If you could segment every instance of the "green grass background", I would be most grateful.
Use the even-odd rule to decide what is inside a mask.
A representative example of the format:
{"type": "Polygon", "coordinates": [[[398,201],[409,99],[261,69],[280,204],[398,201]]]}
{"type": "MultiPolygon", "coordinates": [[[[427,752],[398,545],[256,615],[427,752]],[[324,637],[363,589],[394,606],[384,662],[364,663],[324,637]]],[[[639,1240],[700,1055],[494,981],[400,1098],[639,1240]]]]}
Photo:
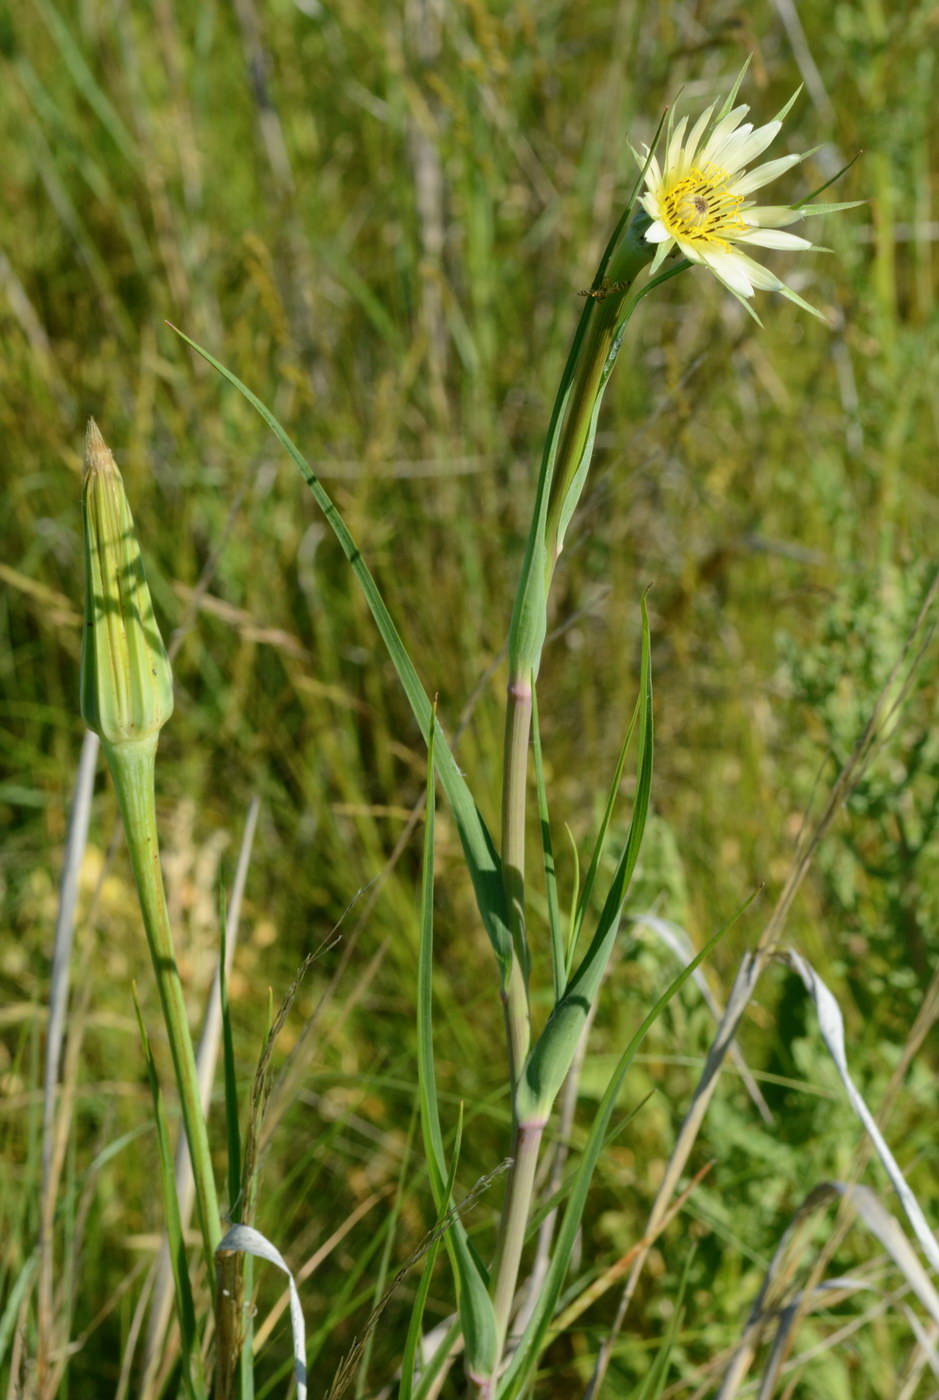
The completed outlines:
{"type": "MultiPolygon", "coordinates": [[[[298,1268],[361,1203],[378,1198],[303,1286],[314,1377],[326,1381],[366,1317],[387,1231],[393,1260],[404,1259],[433,1221],[419,1160],[406,1158],[416,1092],[412,1018],[420,833],[407,825],[425,780],[421,741],[349,572],[302,484],[259,419],[164,326],[171,319],[230,366],[271,406],[333,493],[379,582],[490,824],[497,820],[503,644],[553,392],[595,263],[636,174],[628,143],[649,138],[667,101],[700,110],[752,54],[744,95],[761,121],[807,84],[772,154],[821,147],[771,198],[800,198],[862,149],[832,197],[870,202],[810,227],[830,253],[767,260],[829,319],[827,329],[779,298],[761,297],[762,330],[700,269],[676,279],[640,307],[607,397],[591,480],[556,581],[555,625],[538,692],[563,893],[572,890],[570,843],[585,852],[635,699],[641,590],[651,582],[657,737],[654,812],[633,905],[681,922],[700,943],[758,886],[764,892],[714,955],[713,984],[724,991],[783,881],[801,821],[848,756],[923,597],[937,559],[936,9],[923,1],[778,4],[404,0],[205,3],[15,0],[1,18],[0,422],[4,500],[0,650],[3,779],[0,783],[0,1300],[19,1278],[35,1243],[40,1067],[57,883],[82,728],[76,701],[81,614],[80,453],[85,419],[93,413],[124,472],[166,640],[179,633],[176,713],[161,741],[157,783],[167,881],[194,1018],[205,998],[216,952],[219,881],[229,886],[247,806],[256,793],[263,804],[232,988],[239,1068],[248,1089],[271,987],[279,999],[299,961],[342,920],[342,941],[308,975],[280,1046],[285,1054],[320,1008],[266,1160],[258,1223],[298,1268]],[[402,1171],[407,1183],[397,1217],[389,1203],[402,1171]]],[[[765,1129],[732,1076],[719,1088],[693,1165],[718,1164],[654,1254],[604,1393],[631,1396],[667,1323],[690,1240],[698,1244],[672,1380],[685,1395],[739,1331],[788,1215],[815,1182],[847,1174],[858,1137],[796,981],[780,970],[749,1017],[744,1046],[777,1116],[765,1129]]],[[[58,1281],[75,1348],[67,1394],[112,1394],[136,1294],[160,1226],[149,1098],[129,990],[136,977],[154,1033],[157,1013],[110,784],[100,781],[83,875],[71,1028],[81,1058],[63,1193],[58,1281]]],[[[853,1069],[876,1106],[931,978],[939,940],[939,752],[935,655],[929,652],[894,733],[827,838],[786,930],[834,987],[848,1018],[853,1069]]],[[[461,1179],[466,1189],[506,1153],[507,1117],[495,972],[443,808],[438,853],[438,1032],[444,1102],[468,1106],[461,1179]]],[[[624,1115],[652,1093],[604,1157],[584,1238],[582,1274],[608,1263],[637,1239],[711,1036],[707,1014],[690,991],[667,1011],[630,1083],[624,1115]]],[[[913,1339],[893,1311],[799,1370],[794,1396],[894,1396],[913,1339]]],[[[662,948],[625,939],[604,1000],[585,1081],[588,1099],[673,967],[662,948]]],[[[934,1036],[905,1078],[887,1129],[928,1212],[938,1207],[934,1036]]],[[[576,1395],[616,1301],[613,1291],[550,1351],[541,1394],[576,1395]]],[[[383,1317],[361,1395],[389,1378],[400,1352],[410,1284],[383,1317]]],[[[857,1231],[837,1261],[896,1283],[857,1231]]],[[[499,1202],[495,1186],[471,1216],[485,1253],[499,1202]]],[[[809,1322],[799,1345],[825,1339],[861,1304],[809,1322]]],[[[290,1347],[278,1331],[258,1375],[282,1375],[290,1347]]],[[[444,1271],[431,1289],[431,1321],[452,1306],[444,1271]]],[[[547,971],[537,908],[531,918],[537,969],[547,971]]]]}

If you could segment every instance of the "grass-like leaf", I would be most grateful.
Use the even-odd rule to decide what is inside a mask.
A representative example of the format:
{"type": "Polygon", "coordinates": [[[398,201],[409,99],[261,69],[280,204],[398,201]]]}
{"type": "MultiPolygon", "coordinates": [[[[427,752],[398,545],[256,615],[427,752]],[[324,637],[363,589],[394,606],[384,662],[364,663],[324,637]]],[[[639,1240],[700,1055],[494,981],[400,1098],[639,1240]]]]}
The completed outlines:
{"type": "Polygon", "coordinates": [[[637,791],[625,848],[620,856],[593,939],[577,970],[554,1009],[527,1062],[517,1093],[517,1111],[521,1122],[546,1117],[567,1072],[588,1015],[596,997],[619,930],[623,904],[636,863],[646,823],[651,793],[653,741],[651,650],[647,609],[644,598],[642,604],[643,629],[640,687],[637,791]]]}
{"type": "MultiPolygon", "coordinates": [[[[430,1180],[438,1216],[450,1212],[453,1168],[447,1171],[436,1089],[432,1027],[434,788],[436,753],[435,730],[431,730],[428,748],[428,776],[421,898],[421,920],[417,990],[417,1045],[421,1119],[430,1180]]],[[[457,1284],[458,1300],[469,1372],[473,1374],[487,1375],[496,1363],[497,1333],[492,1303],[488,1291],[489,1280],[470,1242],[461,1220],[455,1214],[444,1238],[457,1284]]]]}
{"type": "Polygon", "coordinates": [[[503,976],[507,976],[511,961],[511,937],[499,859],[493,840],[454,758],[427,695],[376,584],[336,506],[310,466],[274,415],[238,377],[174,325],[172,329],[242,394],[272,430],[307,483],[352,568],[404,690],[426,744],[435,732],[437,749],[436,769],[459,831],[479,910],[503,976]]]}
{"type": "Polygon", "coordinates": [[[623,1081],[644,1038],[669,1002],[718,943],[729,925],[725,925],[712,937],[693,961],[681,971],[645,1017],[617,1064],[593,1121],[584,1151],[571,1185],[569,1198],[560,1229],[556,1246],[537,1304],[497,1391],[498,1400],[514,1400],[521,1392],[534,1370],[563,1286],[580,1227],[591,1181],[606,1140],[610,1122],[623,1081]]]}
{"type": "Polygon", "coordinates": [[[565,955],[557,887],[556,871],[544,774],[536,686],[532,685],[532,727],[533,753],[542,847],[549,931],[552,956],[552,967],[555,1002],[562,994],[566,978],[565,955]]]}
{"type": "Polygon", "coordinates": [[[170,1260],[173,1275],[180,1333],[183,1388],[188,1400],[206,1400],[207,1391],[204,1377],[180,1211],[176,1188],[175,1165],[163,1100],[152,1051],[134,985],[133,994],[135,1010],[153,1102],[155,1127],[159,1153],[161,1183],[170,1260]]]}

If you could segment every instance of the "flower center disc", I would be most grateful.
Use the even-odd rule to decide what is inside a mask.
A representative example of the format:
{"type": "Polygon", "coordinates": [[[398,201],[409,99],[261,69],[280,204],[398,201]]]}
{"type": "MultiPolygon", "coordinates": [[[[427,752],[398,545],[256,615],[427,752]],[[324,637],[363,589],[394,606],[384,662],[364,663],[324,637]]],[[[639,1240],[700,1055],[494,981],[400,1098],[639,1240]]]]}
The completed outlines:
{"type": "Polygon", "coordinates": [[[741,196],[731,194],[723,187],[726,173],[711,166],[702,170],[695,168],[665,193],[661,201],[661,220],[670,235],[693,243],[700,242],[727,248],[726,235],[741,231],[747,227],[739,212],[743,200],[741,196]]]}

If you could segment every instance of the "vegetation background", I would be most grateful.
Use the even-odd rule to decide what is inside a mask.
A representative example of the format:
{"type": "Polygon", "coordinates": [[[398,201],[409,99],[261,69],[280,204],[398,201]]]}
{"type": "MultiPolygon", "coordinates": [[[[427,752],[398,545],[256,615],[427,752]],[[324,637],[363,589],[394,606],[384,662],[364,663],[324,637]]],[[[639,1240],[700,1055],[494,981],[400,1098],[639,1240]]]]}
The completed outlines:
{"type": "MultiPolygon", "coordinates": [[[[218,912],[253,795],[262,805],[231,989],[239,1073],[249,1087],[272,991],[278,1001],[303,956],[341,933],[304,981],[278,1052],[298,1051],[275,1105],[257,1221],[297,1269],[322,1252],[302,1289],[318,1393],[370,1313],[380,1259],[405,1260],[433,1220],[411,1136],[416,1095],[412,1015],[424,751],[351,576],[306,491],[260,419],[163,325],[166,317],[209,348],[269,404],[325,479],[373,568],[490,823],[498,801],[503,643],[550,405],[587,283],[637,171],[628,146],[649,138],[667,101],[703,108],[751,54],[743,98],[764,121],[805,84],[774,154],[820,147],[780,197],[799,198],[864,150],[831,198],[871,201],[810,230],[832,253],[770,261],[830,322],[826,329],[780,298],[761,297],[762,331],[699,269],[675,280],[641,306],[607,397],[594,472],[556,582],[556,626],[540,682],[541,714],[562,890],[572,890],[571,840],[584,851],[635,700],[641,590],[651,582],[657,736],[654,814],[632,907],[679,922],[699,944],[757,888],[763,891],[711,961],[712,986],[724,993],[784,880],[805,811],[829,789],[904,642],[937,563],[936,7],[928,2],[674,0],[669,4],[455,0],[13,1],[0,17],[0,119],[4,214],[0,228],[0,415],[4,504],[0,638],[4,780],[0,784],[0,1314],[30,1261],[37,1232],[42,1055],[57,886],[82,728],[76,699],[81,616],[80,449],[92,413],[122,466],[165,636],[176,641],[177,712],[161,738],[158,793],[169,894],[194,1021],[204,1004],[218,951],[218,912]]],[[[150,1100],[130,996],[135,977],[155,1035],[156,1004],[110,784],[100,781],[84,864],[66,1069],[72,1112],[57,1241],[56,1307],[74,1345],[63,1392],[77,1399],[115,1392],[140,1289],[160,1236],[150,1100]]],[[[799,983],[780,968],[749,1015],[743,1047],[775,1116],[763,1125],[735,1076],[718,1088],[692,1167],[717,1163],[656,1248],[603,1393],[632,1396],[667,1325],[691,1241],[697,1242],[668,1394],[695,1394],[740,1330],[782,1229],[813,1184],[850,1175],[858,1137],[799,983]]],[[[878,1106],[930,985],[939,939],[939,749],[935,652],[926,655],[901,717],[823,845],[786,929],[839,996],[861,1091],[878,1106]]],[[[508,1117],[494,968],[442,807],[438,879],[438,1044],[444,1101],[468,1105],[460,1178],[466,1190],[506,1154],[508,1117]]],[[[687,991],[661,1019],[629,1084],[622,1127],[602,1161],[583,1245],[583,1275],[610,1264],[638,1238],[713,1030],[698,993],[687,991]]],[[[791,1395],[895,1396],[914,1342],[903,1314],[852,1300],[810,1317],[799,1336],[791,1395]]],[[[584,1073],[588,1102],[640,1016],[675,971],[670,954],[646,934],[622,944],[584,1073]]],[[[939,1211],[935,1034],[891,1095],[887,1134],[932,1220],[939,1211]]],[[[543,1395],[579,1395],[618,1298],[610,1288],[549,1353],[543,1395]]],[[[394,1374],[412,1283],[405,1282],[379,1325],[357,1393],[371,1395],[394,1374]]],[[[0,1361],[7,1396],[28,1392],[29,1315],[8,1315],[0,1361]]],[[[887,1292],[898,1278],[856,1230],[833,1263],[887,1292]]],[[[283,1387],[290,1346],[280,1323],[259,1364],[260,1394],[283,1387]]],[[[471,1216],[484,1252],[499,1203],[495,1185],[471,1216]]],[[[431,1291],[431,1321],[452,1307],[444,1270],[431,1291]]],[[[281,1286],[259,1270],[261,1317],[281,1286]]]]}

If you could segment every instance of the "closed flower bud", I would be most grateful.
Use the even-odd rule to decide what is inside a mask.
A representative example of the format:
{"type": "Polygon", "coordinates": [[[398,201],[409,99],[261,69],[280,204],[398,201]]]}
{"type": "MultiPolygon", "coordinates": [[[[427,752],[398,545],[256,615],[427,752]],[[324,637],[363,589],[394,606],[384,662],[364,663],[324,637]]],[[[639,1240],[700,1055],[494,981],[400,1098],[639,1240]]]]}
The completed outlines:
{"type": "Polygon", "coordinates": [[[173,711],[173,688],[170,664],[156,623],[140,550],[120,472],[94,421],[90,419],[86,433],[83,496],[86,590],[81,667],[81,712],[86,724],[109,746],[132,743],[156,736],[173,711]]]}

